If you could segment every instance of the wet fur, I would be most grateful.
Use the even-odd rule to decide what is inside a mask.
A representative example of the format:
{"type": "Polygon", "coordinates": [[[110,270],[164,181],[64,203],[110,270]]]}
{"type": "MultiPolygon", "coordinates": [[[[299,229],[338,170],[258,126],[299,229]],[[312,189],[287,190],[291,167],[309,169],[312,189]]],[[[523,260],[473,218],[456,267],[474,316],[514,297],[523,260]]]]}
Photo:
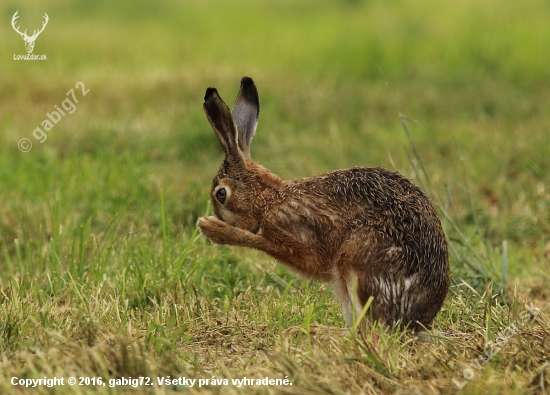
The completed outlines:
{"type": "MultiPolygon", "coordinates": [[[[197,225],[202,233],[217,243],[254,248],[265,252],[304,277],[332,283],[337,297],[343,304],[347,322],[350,326],[354,307],[356,317],[370,296],[374,297],[370,312],[373,318],[389,325],[399,323],[413,329],[428,328],[443,304],[449,285],[449,269],[446,239],[434,206],[424,192],[400,174],[376,167],[370,168],[358,167],[322,174],[296,181],[284,181],[249,158],[249,146],[255,131],[255,123],[240,112],[241,131],[237,122],[231,120],[229,110],[214,90],[206,92],[205,110],[226,155],[221,167],[212,184],[212,202],[216,216],[199,218],[197,225]],[[215,192],[222,187],[230,191],[227,201],[222,204],[215,198],[215,192]]],[[[251,79],[243,80],[235,108],[250,108],[250,116],[259,116],[259,105],[256,89],[251,79]],[[238,101],[247,101],[248,107],[238,101]]]]}

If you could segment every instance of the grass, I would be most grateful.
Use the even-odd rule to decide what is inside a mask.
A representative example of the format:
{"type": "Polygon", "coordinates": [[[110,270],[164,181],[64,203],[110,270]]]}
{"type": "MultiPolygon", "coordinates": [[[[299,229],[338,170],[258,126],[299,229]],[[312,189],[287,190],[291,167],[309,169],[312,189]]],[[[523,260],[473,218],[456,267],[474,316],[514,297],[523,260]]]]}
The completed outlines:
{"type": "Polygon", "coordinates": [[[230,5],[216,0],[209,2],[43,2],[36,4],[8,1],[2,3],[0,101],[0,393],[32,394],[145,393],[433,394],[442,393],[487,394],[550,393],[548,297],[550,278],[550,62],[546,54],[550,37],[547,23],[550,6],[541,0],[529,0],[520,4],[496,2],[370,1],[235,1],[230,5]],[[195,219],[209,212],[208,191],[223,154],[200,108],[206,87],[215,86],[228,103],[234,99],[241,76],[252,75],[259,89],[263,108],[252,150],[253,157],[286,179],[357,165],[397,169],[427,190],[437,204],[450,244],[453,286],[434,327],[441,333],[428,343],[419,343],[410,334],[374,326],[365,334],[310,333],[311,324],[344,327],[343,315],[328,285],[300,280],[274,261],[258,252],[213,245],[196,233],[195,219]],[[38,27],[45,11],[51,20],[37,40],[34,54],[47,54],[48,61],[14,61],[11,54],[24,54],[23,42],[7,23],[18,9],[21,29],[38,27]],[[109,387],[109,380],[142,376],[198,379],[228,379],[228,385],[161,386],[109,387]],[[78,87],[76,110],[60,119],[41,144],[32,133],[81,80],[90,91],[85,97],[78,87]],[[100,377],[107,386],[88,385],[26,388],[10,384],[12,377],[35,379],[56,377],[100,377]],[[288,379],[293,386],[236,386],[230,380],[246,378],[288,379]],[[22,153],[16,145],[24,137],[34,144],[30,152],[22,153]],[[533,304],[542,312],[526,317],[524,306],[533,304]],[[304,327],[294,337],[282,335],[291,326],[304,327]],[[415,149],[399,121],[404,120],[415,149]]]}

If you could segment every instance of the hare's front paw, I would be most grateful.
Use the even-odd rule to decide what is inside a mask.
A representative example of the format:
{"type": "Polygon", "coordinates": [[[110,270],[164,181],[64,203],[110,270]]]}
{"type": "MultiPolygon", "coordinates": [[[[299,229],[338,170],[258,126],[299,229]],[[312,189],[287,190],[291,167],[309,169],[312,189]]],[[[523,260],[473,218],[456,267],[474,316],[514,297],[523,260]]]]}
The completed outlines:
{"type": "Polygon", "coordinates": [[[213,216],[207,217],[200,217],[196,224],[202,234],[209,238],[212,242],[219,244],[229,244],[233,245],[237,244],[239,227],[238,229],[224,222],[213,216]]]}

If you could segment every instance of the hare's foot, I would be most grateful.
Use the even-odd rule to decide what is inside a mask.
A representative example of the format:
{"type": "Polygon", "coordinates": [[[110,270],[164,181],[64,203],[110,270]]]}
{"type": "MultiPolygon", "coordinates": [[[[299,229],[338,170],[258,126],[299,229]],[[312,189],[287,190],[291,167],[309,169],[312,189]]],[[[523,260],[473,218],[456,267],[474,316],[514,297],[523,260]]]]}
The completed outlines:
{"type": "Polygon", "coordinates": [[[238,228],[224,222],[213,216],[207,217],[200,217],[197,221],[196,225],[199,229],[201,233],[217,244],[224,244],[237,246],[254,248],[265,252],[282,261],[297,261],[301,258],[303,258],[303,254],[299,254],[297,258],[293,258],[293,250],[285,246],[277,245],[261,236],[240,228],[238,228]]]}
{"type": "MultiPolygon", "coordinates": [[[[345,328],[331,327],[317,324],[313,324],[309,326],[309,334],[312,335],[325,334],[329,334],[329,333],[338,335],[345,336],[349,333],[349,329],[345,328]]],[[[283,335],[289,337],[287,336],[292,336],[296,335],[301,331],[305,332],[305,328],[301,326],[293,326],[283,331],[283,335]]]]}
{"type": "Polygon", "coordinates": [[[450,336],[450,334],[452,338],[452,332],[446,331],[448,332],[445,332],[437,330],[427,330],[424,329],[417,331],[416,334],[418,341],[423,342],[431,342],[435,339],[440,338],[445,338],[450,336]]]}
{"type": "Polygon", "coordinates": [[[239,245],[243,245],[243,240],[254,234],[247,231],[230,225],[213,216],[201,217],[198,219],[196,224],[202,234],[209,238],[213,242],[218,244],[239,245]]]}

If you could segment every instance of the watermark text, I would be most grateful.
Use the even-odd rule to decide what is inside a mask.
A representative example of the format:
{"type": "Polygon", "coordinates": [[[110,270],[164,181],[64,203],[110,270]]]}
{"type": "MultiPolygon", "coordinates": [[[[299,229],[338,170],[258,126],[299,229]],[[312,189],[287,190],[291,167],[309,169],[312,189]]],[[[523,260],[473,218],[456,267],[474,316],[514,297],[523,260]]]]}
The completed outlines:
{"type": "MultiPolygon", "coordinates": [[[[33,137],[41,143],[45,142],[49,136],[44,132],[49,132],[60,120],[68,114],[73,114],[76,109],[76,104],[79,103],[77,96],[86,96],[90,90],[86,88],[83,82],[78,82],[75,86],[75,88],[71,88],[66,94],[67,98],[61,102],[60,106],[58,105],[54,105],[55,110],[48,113],[46,113],[46,118],[42,121],[41,126],[35,128],[32,132],[33,137]]],[[[32,141],[27,138],[22,138],[18,143],[18,148],[23,152],[27,152],[31,150],[32,146],[32,141]]]]}

